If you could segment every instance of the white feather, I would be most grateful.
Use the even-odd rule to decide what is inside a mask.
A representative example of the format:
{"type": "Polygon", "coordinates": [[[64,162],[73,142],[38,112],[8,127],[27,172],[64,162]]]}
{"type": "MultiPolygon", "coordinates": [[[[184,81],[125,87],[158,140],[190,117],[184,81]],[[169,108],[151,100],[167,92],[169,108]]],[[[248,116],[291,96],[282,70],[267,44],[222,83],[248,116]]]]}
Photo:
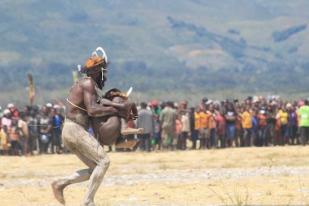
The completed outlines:
{"type": "Polygon", "coordinates": [[[132,85],[127,92],[126,95],[128,96],[132,93],[133,89],[132,85]]]}
{"type": "Polygon", "coordinates": [[[97,51],[98,51],[102,52],[102,56],[105,60],[106,64],[108,61],[108,59],[106,53],[102,47],[97,47],[95,51],[97,55],[97,51]]]}
{"type": "Polygon", "coordinates": [[[80,72],[82,67],[81,66],[79,63],[77,66],[79,72],[80,72]]]}

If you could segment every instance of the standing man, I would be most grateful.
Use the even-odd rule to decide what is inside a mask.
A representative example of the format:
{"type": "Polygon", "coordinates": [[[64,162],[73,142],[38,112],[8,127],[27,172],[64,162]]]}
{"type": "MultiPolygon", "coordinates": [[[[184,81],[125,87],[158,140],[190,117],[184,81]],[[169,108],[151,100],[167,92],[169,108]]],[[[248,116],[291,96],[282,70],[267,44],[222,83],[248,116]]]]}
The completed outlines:
{"type": "Polygon", "coordinates": [[[182,150],[186,150],[187,148],[187,140],[189,136],[190,132],[190,121],[189,112],[187,110],[183,110],[180,112],[181,118],[182,128],[180,142],[180,149],[182,150]]]}
{"type": "Polygon", "coordinates": [[[48,149],[51,141],[52,135],[52,119],[50,115],[49,110],[47,106],[43,106],[41,112],[41,114],[39,120],[39,154],[46,153],[48,153],[48,149]]]}
{"type": "Polygon", "coordinates": [[[57,180],[52,183],[52,187],[55,198],[61,203],[65,204],[63,193],[64,188],[69,185],[89,180],[88,189],[82,205],[85,206],[95,206],[94,201],[94,197],[98,189],[109,166],[110,162],[109,158],[98,141],[91,135],[87,131],[89,127],[89,119],[93,117],[98,117],[119,116],[128,119],[129,114],[132,104],[128,103],[121,104],[111,102],[106,99],[103,104],[98,104],[98,99],[99,97],[97,91],[102,89],[106,80],[107,60],[106,54],[102,48],[98,48],[86,62],[81,71],[88,76],[79,80],[71,87],[67,100],[67,111],[62,133],[62,138],[64,145],[82,161],[88,168],[77,171],[71,175],[57,180]],[[104,54],[100,57],[96,52],[100,51],[104,54]]]}
{"type": "Polygon", "coordinates": [[[137,128],[143,128],[144,131],[143,134],[139,134],[138,137],[140,141],[140,148],[143,152],[144,151],[150,152],[150,146],[151,148],[150,142],[150,138],[153,136],[154,132],[154,119],[153,115],[151,111],[147,109],[147,104],[144,102],[140,103],[141,109],[139,112],[139,117],[137,121],[137,128]]]}
{"type": "Polygon", "coordinates": [[[52,110],[52,127],[53,125],[52,132],[52,140],[51,151],[53,154],[56,146],[56,153],[60,153],[62,149],[61,146],[61,136],[62,126],[64,119],[62,115],[61,115],[59,111],[59,107],[57,104],[52,110]]]}
{"type": "Polygon", "coordinates": [[[240,114],[241,118],[242,127],[244,131],[245,142],[245,146],[248,146],[246,147],[252,146],[252,126],[253,128],[252,119],[252,114],[250,110],[250,106],[248,105],[245,106],[245,110],[241,115],[240,114]]]}
{"type": "Polygon", "coordinates": [[[31,155],[33,155],[33,151],[36,150],[38,150],[39,132],[39,119],[37,116],[38,109],[35,107],[31,107],[30,111],[29,112],[29,116],[27,120],[29,135],[29,151],[31,155]]]}
{"type": "Polygon", "coordinates": [[[306,145],[309,139],[309,101],[308,99],[304,101],[304,105],[300,107],[300,109],[298,111],[299,117],[300,135],[301,139],[301,143],[302,145],[306,145]]]}
{"type": "Polygon", "coordinates": [[[174,105],[173,102],[168,101],[164,109],[162,111],[160,115],[160,120],[162,131],[162,142],[163,148],[168,149],[175,149],[177,141],[176,136],[176,122],[177,114],[175,110],[174,108],[173,110],[174,105]]]}

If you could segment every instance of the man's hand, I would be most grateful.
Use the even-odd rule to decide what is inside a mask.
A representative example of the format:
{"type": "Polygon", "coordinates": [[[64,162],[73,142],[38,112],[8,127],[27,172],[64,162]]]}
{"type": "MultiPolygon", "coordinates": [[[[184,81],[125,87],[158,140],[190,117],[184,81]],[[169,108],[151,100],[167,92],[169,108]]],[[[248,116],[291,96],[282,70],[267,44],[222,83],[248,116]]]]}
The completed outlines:
{"type": "Polygon", "coordinates": [[[125,102],[124,105],[123,110],[122,108],[119,112],[119,116],[127,120],[133,119],[133,120],[137,119],[138,115],[138,113],[135,103],[125,102]]]}
{"type": "Polygon", "coordinates": [[[138,118],[138,113],[137,108],[135,104],[136,103],[132,103],[131,107],[131,111],[132,119],[135,120],[138,118]]]}

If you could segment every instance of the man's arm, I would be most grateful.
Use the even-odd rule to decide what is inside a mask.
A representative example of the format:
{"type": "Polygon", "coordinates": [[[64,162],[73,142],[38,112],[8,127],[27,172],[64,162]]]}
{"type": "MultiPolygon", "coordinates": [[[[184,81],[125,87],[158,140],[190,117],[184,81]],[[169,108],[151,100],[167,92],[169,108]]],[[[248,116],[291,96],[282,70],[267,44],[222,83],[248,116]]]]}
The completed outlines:
{"type": "Polygon", "coordinates": [[[91,81],[86,81],[82,83],[83,90],[83,94],[84,102],[88,115],[92,117],[98,117],[114,115],[118,115],[119,113],[117,109],[111,106],[105,106],[101,105],[96,102],[97,98],[97,94],[96,92],[94,83],[91,81]]]}
{"type": "Polygon", "coordinates": [[[126,102],[122,103],[117,103],[113,102],[108,99],[104,98],[103,98],[101,99],[100,100],[100,104],[106,106],[110,106],[120,110],[121,115],[123,116],[122,113],[130,113],[127,115],[130,115],[131,111],[133,116],[130,116],[128,117],[133,119],[133,120],[137,119],[138,115],[137,107],[136,107],[135,103],[126,102]]]}
{"type": "Polygon", "coordinates": [[[114,107],[118,109],[123,109],[125,108],[125,104],[123,103],[117,103],[113,102],[108,99],[104,98],[102,98],[101,100],[100,98],[100,103],[101,105],[114,107]]]}

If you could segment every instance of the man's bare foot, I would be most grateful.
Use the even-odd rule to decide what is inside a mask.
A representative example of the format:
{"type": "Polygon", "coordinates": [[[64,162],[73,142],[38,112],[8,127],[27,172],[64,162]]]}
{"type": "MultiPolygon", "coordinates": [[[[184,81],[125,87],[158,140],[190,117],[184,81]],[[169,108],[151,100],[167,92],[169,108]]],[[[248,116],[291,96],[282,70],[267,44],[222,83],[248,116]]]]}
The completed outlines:
{"type": "Polygon", "coordinates": [[[143,134],[144,133],[144,129],[142,128],[138,128],[137,131],[138,129],[137,134],[143,134]]]}
{"type": "Polygon", "coordinates": [[[121,134],[125,136],[127,135],[134,134],[143,134],[144,130],[143,128],[139,128],[135,129],[136,128],[128,128],[121,130],[121,134]]]}
{"type": "Polygon", "coordinates": [[[58,181],[55,181],[51,184],[54,196],[62,205],[65,205],[65,199],[64,201],[63,191],[65,187],[66,186],[60,185],[56,182],[58,181]]]}
{"type": "Polygon", "coordinates": [[[85,206],[95,206],[94,202],[92,200],[91,202],[87,201],[82,205],[85,206]]]}

